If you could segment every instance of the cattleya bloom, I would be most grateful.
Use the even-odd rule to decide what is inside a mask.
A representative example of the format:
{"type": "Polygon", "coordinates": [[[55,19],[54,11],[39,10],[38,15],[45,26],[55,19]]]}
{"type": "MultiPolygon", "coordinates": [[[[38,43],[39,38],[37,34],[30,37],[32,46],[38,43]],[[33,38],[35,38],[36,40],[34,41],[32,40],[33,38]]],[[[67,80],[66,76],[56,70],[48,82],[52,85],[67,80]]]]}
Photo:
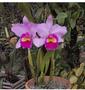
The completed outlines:
{"type": "Polygon", "coordinates": [[[39,37],[37,37],[33,40],[36,47],[41,47],[39,46],[45,45],[45,48],[48,50],[55,50],[58,46],[60,42],[64,42],[63,41],[62,37],[67,33],[67,30],[65,26],[61,26],[57,24],[54,24],[53,26],[53,19],[51,15],[49,15],[46,21],[46,23],[42,23],[37,25],[37,33],[39,37]]]}
{"type": "Polygon", "coordinates": [[[32,47],[32,43],[33,39],[35,36],[36,35],[35,24],[34,24],[28,20],[26,16],[24,16],[23,19],[23,23],[19,24],[21,23],[13,24],[12,25],[12,29],[11,27],[12,32],[14,32],[17,36],[21,37],[20,38],[17,43],[16,46],[16,48],[21,48],[19,47],[27,48],[31,48],[32,47]]]}

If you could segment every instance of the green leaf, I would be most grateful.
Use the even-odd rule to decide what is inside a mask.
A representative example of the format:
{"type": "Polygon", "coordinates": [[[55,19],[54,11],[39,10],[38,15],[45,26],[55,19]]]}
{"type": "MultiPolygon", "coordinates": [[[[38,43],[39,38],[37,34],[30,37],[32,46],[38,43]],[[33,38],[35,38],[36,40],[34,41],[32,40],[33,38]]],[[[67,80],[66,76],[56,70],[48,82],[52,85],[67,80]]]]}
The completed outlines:
{"type": "Polygon", "coordinates": [[[55,59],[56,61],[54,62],[59,63],[63,60],[62,59],[61,52],[63,52],[59,50],[55,52],[55,59]]]}
{"type": "Polygon", "coordinates": [[[60,24],[64,24],[65,20],[67,17],[67,13],[63,12],[59,12],[56,19],[57,19],[58,23],[60,24]]]}
{"type": "Polygon", "coordinates": [[[72,19],[77,20],[79,18],[80,12],[79,10],[75,12],[72,14],[72,19]]]}
{"type": "Polygon", "coordinates": [[[31,4],[25,3],[19,3],[18,5],[19,9],[23,10],[22,11],[22,14],[27,16],[29,19],[29,20],[34,21],[34,19],[31,12],[31,7],[32,9],[31,4]]]}
{"type": "Polygon", "coordinates": [[[79,18],[80,14],[80,10],[79,10],[75,12],[71,15],[71,18],[69,22],[70,22],[70,25],[72,29],[76,26],[76,20],[79,18]]]}
{"type": "Polygon", "coordinates": [[[34,64],[33,66],[32,56],[30,50],[28,48],[28,58],[31,71],[33,77],[35,77],[34,64]]]}
{"type": "Polygon", "coordinates": [[[77,3],[69,3],[68,6],[68,8],[74,8],[72,7],[80,8],[80,5],[77,3]]]}
{"type": "Polygon", "coordinates": [[[67,34],[65,35],[65,39],[68,43],[71,39],[70,35],[71,31],[71,27],[69,27],[67,34]]]}
{"type": "Polygon", "coordinates": [[[42,6],[41,8],[39,8],[35,14],[35,17],[38,19],[41,15],[44,9],[42,6]]]}
{"type": "Polygon", "coordinates": [[[41,47],[38,51],[36,63],[37,63],[37,68],[40,72],[41,69],[41,66],[43,62],[43,53],[41,49],[41,47]]]}
{"type": "Polygon", "coordinates": [[[45,63],[45,74],[46,74],[50,63],[50,59],[47,59],[45,63]]]}
{"type": "Polygon", "coordinates": [[[41,66],[41,72],[45,71],[43,70],[46,69],[45,72],[47,71],[49,64],[49,63],[48,59],[49,61],[52,56],[52,53],[54,52],[47,52],[44,57],[43,60],[43,62],[41,66]]]}
{"type": "Polygon", "coordinates": [[[76,20],[72,19],[70,21],[70,25],[72,29],[74,28],[76,24],[76,20]]]}

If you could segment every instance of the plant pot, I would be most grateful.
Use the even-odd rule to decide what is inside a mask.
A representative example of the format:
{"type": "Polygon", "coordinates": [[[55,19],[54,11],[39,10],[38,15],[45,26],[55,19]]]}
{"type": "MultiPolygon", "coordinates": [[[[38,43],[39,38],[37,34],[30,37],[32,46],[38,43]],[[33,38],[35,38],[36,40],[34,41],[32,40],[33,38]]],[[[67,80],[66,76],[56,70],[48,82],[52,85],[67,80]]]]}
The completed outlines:
{"type": "MultiPolygon", "coordinates": [[[[59,85],[65,86],[65,89],[70,89],[71,87],[70,81],[60,77],[53,76],[52,78],[53,79],[51,80],[55,82],[59,85]]],[[[35,80],[33,79],[31,79],[26,82],[25,87],[26,89],[34,89],[35,85],[35,80]],[[32,87],[33,87],[34,88],[32,88],[32,87]]],[[[47,84],[50,80],[50,76],[45,76],[44,79],[45,84],[47,84]]],[[[56,87],[55,89],[57,89],[56,87]]],[[[61,87],[60,89],[62,89],[61,87]]],[[[54,89],[54,88],[53,87],[53,89],[54,89]]]]}

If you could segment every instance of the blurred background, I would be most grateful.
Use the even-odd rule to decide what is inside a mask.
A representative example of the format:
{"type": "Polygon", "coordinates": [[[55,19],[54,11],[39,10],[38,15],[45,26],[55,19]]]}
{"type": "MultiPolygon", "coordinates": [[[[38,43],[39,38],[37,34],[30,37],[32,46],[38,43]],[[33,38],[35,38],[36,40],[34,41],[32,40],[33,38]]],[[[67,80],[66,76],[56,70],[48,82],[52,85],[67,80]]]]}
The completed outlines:
{"type": "MultiPolygon", "coordinates": [[[[0,72],[4,72],[3,71],[8,74],[12,73],[12,74],[16,75],[20,74],[21,75],[26,75],[27,72],[28,78],[32,77],[31,76],[30,71],[28,72],[29,67],[27,67],[27,59],[26,54],[27,56],[27,51],[20,48],[21,49],[15,49],[16,41],[17,43],[18,38],[15,34],[11,32],[11,25],[14,23],[22,23],[22,20],[23,16],[27,16],[29,20],[34,22],[37,23],[45,22],[46,19],[49,14],[52,14],[53,16],[54,23],[58,23],[58,24],[67,26],[68,30],[68,33],[66,34],[64,42],[60,47],[57,54],[57,51],[56,54],[56,75],[61,76],[63,75],[62,72],[65,74],[75,68],[79,67],[82,62],[85,63],[85,3],[0,3],[0,72]]],[[[80,88],[85,88],[85,74],[83,75],[82,74],[79,80],[81,80],[81,82],[76,84],[80,84],[84,79],[84,84],[77,87],[80,88]],[[83,80],[82,78],[83,77],[83,80]]],[[[34,56],[36,56],[35,53],[37,51],[34,46],[32,50],[34,56]]],[[[0,78],[0,85],[2,88],[2,82],[3,82],[2,78],[0,78]]],[[[82,72],[85,72],[84,66],[84,71],[82,72]]]]}

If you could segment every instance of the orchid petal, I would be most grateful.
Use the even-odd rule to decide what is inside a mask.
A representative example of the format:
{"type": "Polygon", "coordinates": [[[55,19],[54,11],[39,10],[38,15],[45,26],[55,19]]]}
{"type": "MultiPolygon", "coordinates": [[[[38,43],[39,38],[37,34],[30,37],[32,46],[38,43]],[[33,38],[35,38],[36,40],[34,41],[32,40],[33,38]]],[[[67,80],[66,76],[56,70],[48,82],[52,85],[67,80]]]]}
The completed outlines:
{"type": "Polygon", "coordinates": [[[57,34],[58,39],[58,43],[64,42],[64,40],[58,35],[57,34]]]}
{"type": "Polygon", "coordinates": [[[57,24],[55,24],[52,28],[50,32],[52,35],[53,33],[61,36],[62,38],[67,32],[67,28],[65,26],[61,26],[57,24]]]}
{"type": "Polygon", "coordinates": [[[23,23],[29,23],[29,21],[27,17],[25,15],[23,18],[23,23]]]}
{"type": "Polygon", "coordinates": [[[40,37],[45,37],[49,34],[49,30],[48,26],[44,23],[40,24],[38,24],[37,27],[37,32],[40,37]]]}
{"type": "Polygon", "coordinates": [[[47,26],[48,24],[48,26],[50,30],[53,24],[53,20],[52,15],[49,15],[46,21],[47,26]]]}
{"type": "Polygon", "coordinates": [[[45,38],[34,38],[33,40],[33,44],[37,47],[39,47],[43,46],[45,42],[45,38]]]}
{"type": "Polygon", "coordinates": [[[32,37],[35,37],[36,36],[37,28],[36,29],[37,25],[38,24],[33,24],[32,22],[32,25],[30,29],[30,30],[32,37]]]}
{"type": "Polygon", "coordinates": [[[25,33],[29,31],[29,26],[28,26],[24,24],[18,24],[20,23],[16,24],[12,24],[12,26],[11,31],[15,33],[16,35],[20,37],[23,33],[25,33]]]}
{"type": "Polygon", "coordinates": [[[20,40],[18,40],[18,42],[16,44],[16,48],[20,48],[21,46],[20,40]]]}

